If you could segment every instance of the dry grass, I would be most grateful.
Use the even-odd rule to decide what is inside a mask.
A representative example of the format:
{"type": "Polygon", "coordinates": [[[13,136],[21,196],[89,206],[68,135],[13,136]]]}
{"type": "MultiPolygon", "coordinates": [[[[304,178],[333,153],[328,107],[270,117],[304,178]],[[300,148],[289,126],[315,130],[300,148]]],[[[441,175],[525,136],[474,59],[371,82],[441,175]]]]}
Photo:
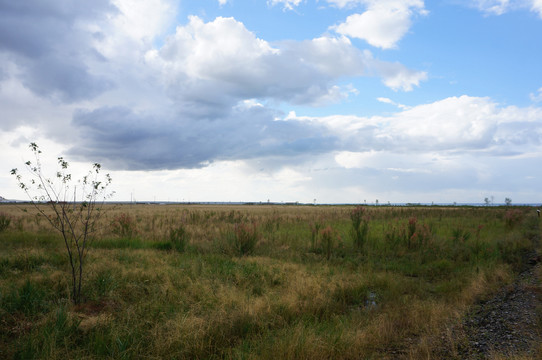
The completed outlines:
{"type": "MultiPolygon", "coordinates": [[[[526,244],[517,231],[505,231],[502,219],[505,209],[371,208],[369,239],[364,249],[356,249],[349,236],[351,207],[277,206],[186,206],[130,205],[106,206],[87,261],[84,288],[86,302],[77,308],[67,302],[70,287],[62,243],[36,215],[11,205],[0,208],[14,219],[8,230],[0,235],[0,317],[9,315],[13,318],[0,324],[0,357],[170,358],[323,359],[395,358],[428,359],[434,354],[435,334],[445,334],[450,325],[458,321],[471,304],[512,280],[513,267],[501,257],[500,249],[506,249],[508,260],[526,244]],[[224,236],[237,223],[256,224],[260,237],[252,256],[238,256],[228,251],[224,236]],[[411,217],[417,217],[418,223],[433,227],[431,238],[419,246],[386,237],[393,227],[403,228],[411,217]],[[332,227],[338,236],[329,259],[322,249],[311,245],[311,225],[314,221],[332,227]],[[184,254],[167,247],[169,229],[183,225],[191,238],[184,254]],[[134,231],[131,238],[121,238],[113,232],[111,224],[120,213],[130,215],[134,231]],[[458,228],[471,233],[470,239],[452,240],[452,231],[458,228]],[[478,239],[474,233],[479,225],[485,226],[478,239]],[[23,330],[14,330],[18,324],[30,324],[23,330]],[[504,247],[495,242],[496,234],[500,235],[504,247]],[[482,252],[475,240],[485,245],[482,252]],[[20,297],[24,292],[33,302],[20,297]]],[[[452,350],[456,340],[450,336],[448,341],[452,350]]]]}

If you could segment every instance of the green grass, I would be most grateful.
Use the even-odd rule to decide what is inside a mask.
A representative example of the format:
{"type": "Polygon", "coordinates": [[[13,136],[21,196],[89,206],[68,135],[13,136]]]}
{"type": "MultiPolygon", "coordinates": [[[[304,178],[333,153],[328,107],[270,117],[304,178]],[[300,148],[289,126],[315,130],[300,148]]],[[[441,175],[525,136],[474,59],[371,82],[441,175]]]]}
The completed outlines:
{"type": "Polygon", "coordinates": [[[417,208],[369,207],[363,211],[368,218],[366,237],[361,240],[352,234],[351,207],[156,207],[112,208],[92,241],[86,262],[82,305],[75,306],[69,302],[69,266],[62,240],[26,214],[11,213],[12,225],[0,235],[0,358],[166,358],[189,359],[235,358],[346,359],[393,357],[391,351],[408,349],[424,341],[405,341],[409,339],[420,339],[443,330],[473,303],[510,281],[515,271],[519,271],[525,255],[538,246],[539,222],[531,208],[518,208],[522,217],[511,227],[506,208],[417,208]],[[126,237],[109,224],[120,213],[133,220],[134,231],[126,237]],[[182,232],[171,238],[172,230],[182,228],[182,232]],[[322,224],[313,237],[314,223],[322,224]]]}

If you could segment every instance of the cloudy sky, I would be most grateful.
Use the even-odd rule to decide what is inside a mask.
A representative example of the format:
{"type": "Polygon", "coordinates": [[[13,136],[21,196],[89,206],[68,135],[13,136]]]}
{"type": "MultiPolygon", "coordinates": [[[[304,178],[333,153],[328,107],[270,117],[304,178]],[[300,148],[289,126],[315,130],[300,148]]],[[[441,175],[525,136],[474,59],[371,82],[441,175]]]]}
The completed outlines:
{"type": "Polygon", "coordinates": [[[51,172],[57,155],[67,157],[76,173],[99,161],[113,177],[114,200],[168,201],[291,201],[327,203],[381,202],[480,203],[486,196],[502,203],[507,196],[515,203],[542,203],[542,0],[202,0],[196,1],[174,0],[0,0],[0,197],[25,199],[9,171],[15,167],[22,168],[29,156],[28,143],[38,142],[51,172]]]}

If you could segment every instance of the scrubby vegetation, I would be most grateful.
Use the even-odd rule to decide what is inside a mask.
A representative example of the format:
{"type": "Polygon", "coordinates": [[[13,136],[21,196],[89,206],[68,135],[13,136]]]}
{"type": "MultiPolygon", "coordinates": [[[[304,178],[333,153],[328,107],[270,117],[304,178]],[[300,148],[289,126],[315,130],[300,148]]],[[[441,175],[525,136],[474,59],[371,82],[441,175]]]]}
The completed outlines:
{"type": "Polygon", "coordinates": [[[511,281],[524,262],[524,257],[535,249],[540,230],[536,210],[526,207],[459,207],[407,207],[273,206],[228,206],[128,205],[106,206],[87,256],[83,298],[79,304],[70,303],[69,262],[64,253],[62,238],[51,230],[41,216],[23,210],[21,205],[1,205],[1,216],[12,223],[0,232],[0,358],[172,358],[183,359],[236,358],[336,359],[430,357],[433,336],[458,320],[470,305],[511,281]]]}

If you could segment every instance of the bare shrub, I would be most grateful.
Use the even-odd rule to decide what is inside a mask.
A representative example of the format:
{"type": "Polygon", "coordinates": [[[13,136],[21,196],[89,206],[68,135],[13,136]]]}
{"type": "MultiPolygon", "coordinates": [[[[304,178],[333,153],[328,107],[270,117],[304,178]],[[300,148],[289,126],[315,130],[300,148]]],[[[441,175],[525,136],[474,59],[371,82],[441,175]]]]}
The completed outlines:
{"type": "Polygon", "coordinates": [[[96,224],[102,213],[98,205],[114,194],[106,192],[112,180],[109,174],[101,176],[101,164],[93,163],[91,170],[81,179],[75,183],[68,171],[69,164],[62,156],[57,159],[59,167],[56,172],[56,177],[52,179],[47,177],[43,172],[40,159],[41,151],[36,143],[30,143],[30,148],[34,156],[34,162],[28,160],[25,164],[30,176],[28,181],[15,169],[11,169],[11,174],[16,176],[19,186],[28,196],[32,204],[41,216],[47,220],[51,226],[61,234],[65,245],[71,269],[71,279],[72,285],[71,296],[74,303],[80,303],[85,260],[91,236],[96,230],[96,224]],[[48,208],[52,211],[52,215],[44,210],[48,208]]]}

